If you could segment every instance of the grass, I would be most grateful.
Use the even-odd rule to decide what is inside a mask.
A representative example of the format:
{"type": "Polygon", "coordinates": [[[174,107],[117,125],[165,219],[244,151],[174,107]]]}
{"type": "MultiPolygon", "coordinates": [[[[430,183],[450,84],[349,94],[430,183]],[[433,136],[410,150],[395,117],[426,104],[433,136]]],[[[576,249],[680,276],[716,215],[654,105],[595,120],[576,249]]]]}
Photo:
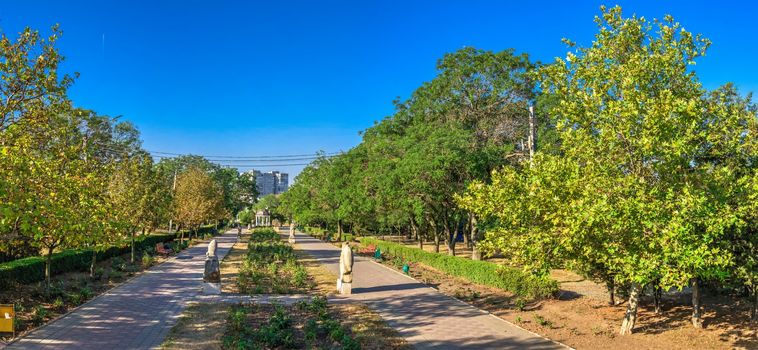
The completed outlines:
{"type": "Polygon", "coordinates": [[[249,234],[244,234],[239,242],[235,243],[220,264],[222,293],[240,293],[237,281],[240,270],[245,260],[248,244],[249,234]]]}
{"type": "Polygon", "coordinates": [[[251,234],[245,258],[239,271],[237,286],[241,293],[256,294],[286,294],[303,293],[311,289],[312,283],[309,279],[306,269],[298,262],[298,257],[294,252],[293,248],[281,241],[279,234],[272,229],[257,229],[251,234]]]}
{"type": "Polygon", "coordinates": [[[367,237],[363,237],[360,243],[365,246],[373,245],[379,248],[386,257],[390,258],[393,264],[398,266],[408,263],[421,263],[447,274],[465,279],[472,282],[508,291],[516,295],[532,299],[536,299],[552,297],[558,290],[558,285],[556,281],[549,278],[541,278],[526,273],[518,269],[504,266],[484,261],[478,261],[429,252],[416,248],[408,247],[401,244],[383,241],[367,237]]]}
{"type": "Polygon", "coordinates": [[[269,305],[235,305],[231,307],[227,319],[227,327],[223,339],[223,348],[230,349],[265,348],[338,348],[347,350],[360,349],[360,345],[349,328],[343,326],[330,312],[325,298],[317,297],[309,301],[300,301],[293,306],[269,305]]]}

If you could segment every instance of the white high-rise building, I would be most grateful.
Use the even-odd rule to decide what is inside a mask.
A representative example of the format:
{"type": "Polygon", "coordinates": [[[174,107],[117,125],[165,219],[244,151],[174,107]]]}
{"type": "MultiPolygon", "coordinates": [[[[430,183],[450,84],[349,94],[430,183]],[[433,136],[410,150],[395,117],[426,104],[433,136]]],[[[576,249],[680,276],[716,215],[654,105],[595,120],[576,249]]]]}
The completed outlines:
{"type": "Polygon", "coordinates": [[[256,185],[259,194],[259,198],[271,194],[278,194],[286,191],[288,187],[288,174],[279,172],[280,171],[263,172],[256,170],[251,170],[255,177],[256,185]]]}

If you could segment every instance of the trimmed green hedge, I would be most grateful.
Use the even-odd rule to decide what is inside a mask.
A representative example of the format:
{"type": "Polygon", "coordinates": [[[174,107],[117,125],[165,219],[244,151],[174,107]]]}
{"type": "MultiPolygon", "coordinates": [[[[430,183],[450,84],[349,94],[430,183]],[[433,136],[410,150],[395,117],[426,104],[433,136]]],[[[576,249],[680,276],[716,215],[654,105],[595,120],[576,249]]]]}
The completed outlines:
{"type": "Polygon", "coordinates": [[[378,247],[382,252],[395,257],[399,257],[409,262],[419,262],[448,274],[466,279],[472,282],[502,289],[513,293],[518,296],[530,298],[544,298],[553,296],[558,290],[558,285],[555,280],[548,278],[540,278],[526,273],[518,269],[504,266],[489,262],[472,260],[436,253],[427,252],[423,250],[367,237],[360,238],[362,244],[372,244],[378,247]]]}
{"type": "MultiPolygon", "coordinates": [[[[15,281],[21,283],[31,283],[44,280],[45,272],[46,256],[36,256],[16,260],[6,263],[0,264],[0,284],[4,285],[8,282],[15,281]]],[[[84,249],[82,250],[68,250],[58,253],[53,254],[51,261],[51,271],[52,275],[74,271],[86,271],[90,267],[92,256],[92,249],[84,249]]],[[[135,249],[140,250],[153,247],[158,243],[174,240],[176,236],[173,234],[166,234],[164,235],[153,235],[147,236],[135,243],[135,249]]],[[[126,242],[124,244],[110,247],[107,249],[97,252],[97,259],[101,260],[128,253],[132,250],[126,242]]]]}
{"type": "MultiPolygon", "coordinates": [[[[328,232],[327,230],[317,227],[310,227],[306,226],[302,231],[316,238],[323,240],[328,236],[331,241],[335,241],[337,238],[337,232],[328,232]]],[[[352,241],[356,237],[355,234],[349,233],[343,233],[342,238],[343,241],[352,241]]]]}
{"type": "MultiPolygon", "coordinates": [[[[10,282],[31,283],[44,280],[46,256],[36,256],[16,260],[0,264],[0,286],[8,285],[10,282]]],[[[53,254],[51,262],[51,275],[74,271],[85,271],[89,269],[92,257],[92,249],[82,249],[80,250],[68,250],[53,254]]],[[[137,238],[135,245],[136,250],[145,250],[149,248],[154,248],[156,244],[171,241],[180,237],[176,232],[171,234],[156,234],[137,238]]],[[[122,243],[97,252],[97,261],[129,253],[131,249],[128,240],[122,243]]],[[[217,234],[213,226],[203,226],[197,231],[200,235],[208,233],[217,234]]]]}

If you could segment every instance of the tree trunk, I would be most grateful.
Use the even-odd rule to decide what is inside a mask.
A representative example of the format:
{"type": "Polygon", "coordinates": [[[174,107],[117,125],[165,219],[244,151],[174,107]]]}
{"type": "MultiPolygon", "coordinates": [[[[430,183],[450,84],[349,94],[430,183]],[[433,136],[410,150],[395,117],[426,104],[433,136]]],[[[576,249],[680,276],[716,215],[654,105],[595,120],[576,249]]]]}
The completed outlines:
{"type": "Polygon", "coordinates": [[[90,269],[90,278],[94,278],[95,277],[95,273],[97,258],[97,253],[95,249],[93,249],[92,254],[91,264],[90,269]]]}
{"type": "Polygon", "coordinates": [[[437,226],[433,218],[431,217],[427,217],[427,220],[429,224],[434,241],[434,247],[435,245],[434,251],[435,253],[439,253],[440,240],[439,239],[439,234],[437,226]]]}
{"type": "Polygon", "coordinates": [[[444,232],[446,237],[445,241],[448,249],[448,255],[453,256],[455,256],[455,248],[456,230],[451,230],[449,223],[446,219],[444,222],[443,220],[444,232]]]}
{"type": "Polygon", "coordinates": [[[637,316],[637,312],[639,301],[639,295],[641,286],[636,283],[631,284],[629,299],[626,312],[621,326],[620,333],[622,335],[632,334],[633,330],[636,320],[637,316]]]}
{"type": "Polygon", "coordinates": [[[753,302],[751,312],[751,320],[754,322],[758,322],[758,286],[752,288],[753,292],[753,302]]]}
{"type": "Polygon", "coordinates": [[[654,306],[655,314],[661,315],[660,314],[662,313],[661,304],[662,292],[662,288],[657,282],[653,287],[654,306]]]}
{"type": "Polygon", "coordinates": [[[46,290],[49,291],[51,284],[51,270],[52,256],[54,248],[54,246],[50,246],[49,248],[48,246],[48,251],[46,259],[45,274],[46,290]]]}
{"type": "Polygon", "coordinates": [[[616,305],[615,296],[615,283],[614,279],[611,278],[606,281],[606,287],[609,294],[609,305],[613,306],[616,305]]]}
{"type": "Polygon", "coordinates": [[[135,232],[133,229],[131,232],[131,256],[130,260],[132,264],[133,263],[135,262],[135,232]]]}
{"type": "Polygon", "coordinates": [[[181,231],[180,236],[180,244],[183,245],[184,241],[184,231],[181,231]]]}
{"type": "Polygon", "coordinates": [[[470,214],[469,217],[465,220],[465,224],[463,227],[463,242],[466,247],[470,247],[470,241],[469,237],[471,230],[470,228],[471,222],[470,220],[471,218],[470,214]]]}
{"type": "Polygon", "coordinates": [[[342,232],[343,234],[341,222],[339,219],[337,222],[337,242],[341,242],[342,240],[342,232]]]}
{"type": "Polygon", "coordinates": [[[471,241],[472,253],[471,260],[481,260],[481,253],[478,247],[478,230],[476,217],[472,214],[468,214],[470,215],[471,230],[471,241]]]}
{"type": "Polygon", "coordinates": [[[692,323],[695,328],[703,328],[701,316],[701,293],[698,278],[692,278],[692,304],[693,310],[691,319],[692,323]]]}

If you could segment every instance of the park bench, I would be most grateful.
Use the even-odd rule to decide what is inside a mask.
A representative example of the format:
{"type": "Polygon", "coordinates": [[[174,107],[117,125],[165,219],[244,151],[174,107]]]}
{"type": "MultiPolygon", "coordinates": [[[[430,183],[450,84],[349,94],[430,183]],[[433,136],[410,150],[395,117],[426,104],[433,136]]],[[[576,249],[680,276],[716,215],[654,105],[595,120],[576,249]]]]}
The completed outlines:
{"type": "Polygon", "coordinates": [[[155,249],[156,253],[161,254],[159,255],[167,256],[171,254],[171,250],[165,248],[163,243],[157,243],[155,249]]]}
{"type": "Polygon", "coordinates": [[[370,244],[361,249],[359,251],[360,254],[367,254],[371,255],[375,253],[376,247],[374,244],[370,244]]]}

